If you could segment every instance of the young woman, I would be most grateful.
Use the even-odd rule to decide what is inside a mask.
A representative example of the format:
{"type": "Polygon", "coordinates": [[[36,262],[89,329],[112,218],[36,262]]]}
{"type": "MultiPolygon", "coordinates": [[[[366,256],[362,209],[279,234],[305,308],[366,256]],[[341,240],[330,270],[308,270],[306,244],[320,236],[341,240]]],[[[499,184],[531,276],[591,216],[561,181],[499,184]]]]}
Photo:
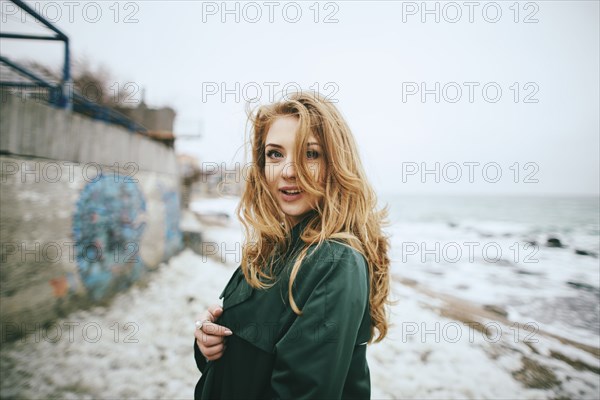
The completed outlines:
{"type": "Polygon", "coordinates": [[[370,398],[370,378],[365,345],[383,340],[387,333],[386,308],[389,290],[388,238],[380,230],[388,209],[376,211],[376,197],[364,174],[352,133],[336,107],[320,95],[303,92],[271,105],[261,107],[249,118],[253,126],[251,140],[252,164],[238,210],[246,234],[241,263],[222,292],[223,306],[211,306],[196,323],[194,347],[196,363],[202,374],[195,391],[195,399],[261,399],[265,398],[304,399],[370,398]]]}

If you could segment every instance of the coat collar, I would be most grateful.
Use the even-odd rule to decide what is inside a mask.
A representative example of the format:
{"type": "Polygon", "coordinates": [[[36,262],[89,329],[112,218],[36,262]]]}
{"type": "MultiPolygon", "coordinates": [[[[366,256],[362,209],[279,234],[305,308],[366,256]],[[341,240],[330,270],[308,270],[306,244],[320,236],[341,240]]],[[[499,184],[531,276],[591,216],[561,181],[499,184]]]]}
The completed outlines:
{"type": "Polygon", "coordinates": [[[287,249],[283,253],[282,249],[276,250],[275,256],[276,260],[275,274],[278,275],[281,270],[289,261],[297,256],[303,244],[301,237],[304,230],[317,211],[313,211],[308,213],[302,220],[292,227],[290,231],[286,234],[287,240],[287,249]]]}
{"type": "Polygon", "coordinates": [[[311,211],[305,215],[301,221],[291,228],[290,235],[292,239],[295,239],[299,237],[308,223],[316,213],[315,211],[311,211]]]}

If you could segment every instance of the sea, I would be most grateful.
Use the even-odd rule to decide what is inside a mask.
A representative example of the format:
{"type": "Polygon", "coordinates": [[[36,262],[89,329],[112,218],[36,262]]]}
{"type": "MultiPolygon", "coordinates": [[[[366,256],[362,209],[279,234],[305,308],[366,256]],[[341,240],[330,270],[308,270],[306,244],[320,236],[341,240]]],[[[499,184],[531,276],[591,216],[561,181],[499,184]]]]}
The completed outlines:
{"type": "Polygon", "coordinates": [[[421,195],[395,194],[380,196],[380,203],[389,205],[390,225],[384,229],[390,236],[393,274],[440,293],[451,295],[471,302],[505,311],[509,320],[526,324],[575,341],[600,348],[600,200],[598,196],[493,196],[421,195]]]}

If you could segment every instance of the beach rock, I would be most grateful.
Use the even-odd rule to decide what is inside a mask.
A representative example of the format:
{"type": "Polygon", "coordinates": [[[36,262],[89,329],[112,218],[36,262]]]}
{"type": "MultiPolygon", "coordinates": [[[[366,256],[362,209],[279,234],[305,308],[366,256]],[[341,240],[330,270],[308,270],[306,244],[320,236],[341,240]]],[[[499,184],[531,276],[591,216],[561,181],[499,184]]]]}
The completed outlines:
{"type": "Polygon", "coordinates": [[[522,275],[534,275],[541,276],[544,274],[542,273],[536,272],[523,269],[516,269],[515,272],[522,275]]]}
{"type": "Polygon", "coordinates": [[[509,260],[503,258],[499,258],[495,263],[495,265],[504,266],[513,266],[513,263],[509,260]]]}
{"type": "Polygon", "coordinates": [[[580,360],[571,358],[557,351],[550,350],[550,356],[554,358],[562,361],[570,365],[578,371],[585,370],[589,371],[598,375],[600,375],[600,368],[588,364],[580,360]]]}
{"type": "Polygon", "coordinates": [[[527,387],[539,389],[550,389],[561,384],[554,372],[550,369],[542,365],[536,361],[528,357],[523,356],[521,360],[522,362],[522,368],[517,371],[513,371],[512,375],[517,380],[521,382],[527,387]]]}
{"type": "Polygon", "coordinates": [[[565,282],[570,286],[577,289],[582,290],[588,291],[594,293],[595,293],[599,291],[600,290],[592,285],[585,283],[570,281],[565,282]]]}
{"type": "Polygon", "coordinates": [[[506,318],[508,317],[508,312],[501,307],[500,306],[492,305],[485,305],[483,306],[484,310],[491,312],[495,314],[503,317],[506,318]]]}
{"type": "Polygon", "coordinates": [[[575,254],[587,256],[590,256],[596,258],[599,256],[595,253],[584,250],[575,249],[575,254]]]}
{"type": "Polygon", "coordinates": [[[564,246],[558,238],[551,237],[547,239],[546,246],[549,247],[553,247],[560,248],[564,247],[564,246]]]}
{"type": "Polygon", "coordinates": [[[413,279],[405,278],[400,278],[399,281],[403,284],[410,287],[414,287],[418,285],[418,281],[413,279]]]}

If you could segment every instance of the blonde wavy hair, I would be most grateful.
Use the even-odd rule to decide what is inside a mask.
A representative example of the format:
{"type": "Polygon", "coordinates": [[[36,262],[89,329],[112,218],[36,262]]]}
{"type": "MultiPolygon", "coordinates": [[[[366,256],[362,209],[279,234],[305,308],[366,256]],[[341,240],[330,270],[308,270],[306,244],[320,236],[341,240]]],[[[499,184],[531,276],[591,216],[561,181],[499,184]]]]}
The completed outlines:
{"type": "Polygon", "coordinates": [[[258,107],[254,110],[248,110],[248,122],[251,126],[249,145],[252,161],[245,177],[245,185],[237,211],[238,216],[244,228],[245,242],[242,251],[241,268],[248,283],[255,288],[265,288],[274,285],[273,262],[278,255],[284,254],[289,247],[289,224],[269,189],[265,173],[265,140],[271,125],[279,117],[293,116],[300,120],[295,142],[296,182],[300,188],[320,198],[300,238],[304,243],[292,268],[288,294],[290,305],[296,314],[302,314],[294,300],[292,292],[293,283],[310,246],[316,244],[317,249],[325,240],[334,240],[350,246],[363,254],[368,264],[369,272],[371,327],[370,343],[382,341],[388,332],[387,310],[389,291],[389,238],[382,233],[382,226],[387,225],[388,208],[377,211],[377,199],[363,169],[355,141],[351,131],[337,108],[323,96],[313,92],[299,92],[272,104],[258,107]],[[322,147],[326,167],[324,184],[314,179],[306,160],[304,149],[311,132],[322,147]],[[376,328],[379,335],[374,341],[376,328]]]}

